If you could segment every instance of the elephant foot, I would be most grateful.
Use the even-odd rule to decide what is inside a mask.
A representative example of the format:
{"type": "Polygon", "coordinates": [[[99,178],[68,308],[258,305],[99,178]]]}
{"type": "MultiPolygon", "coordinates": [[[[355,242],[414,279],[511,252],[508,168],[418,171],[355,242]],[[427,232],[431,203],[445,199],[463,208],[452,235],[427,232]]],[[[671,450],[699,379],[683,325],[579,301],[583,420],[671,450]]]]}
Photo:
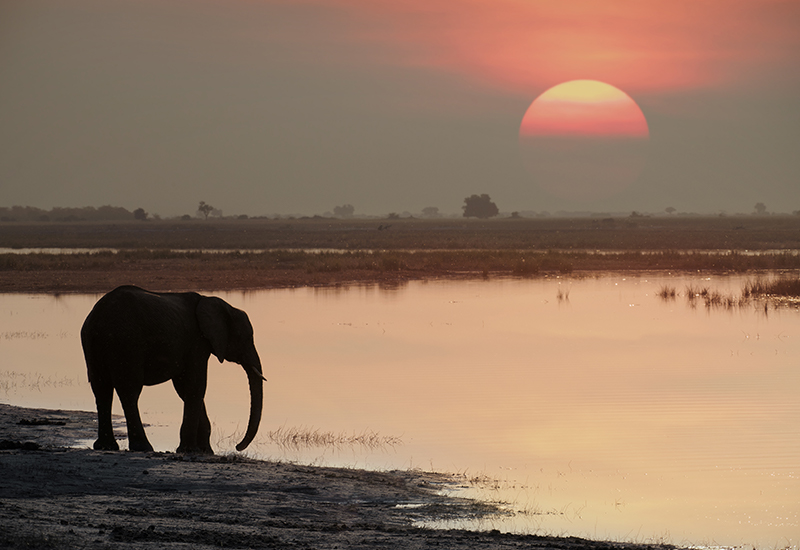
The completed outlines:
{"type": "Polygon", "coordinates": [[[108,440],[98,439],[93,443],[93,448],[96,450],[102,450],[117,451],[119,450],[119,446],[115,439],[108,440]]]}
{"type": "Polygon", "coordinates": [[[137,452],[153,452],[153,448],[151,444],[147,441],[142,442],[140,441],[129,441],[129,450],[137,452]]]}
{"type": "Polygon", "coordinates": [[[206,448],[202,448],[197,446],[189,446],[181,444],[176,451],[177,453],[188,454],[214,455],[214,453],[210,446],[206,448]]]}

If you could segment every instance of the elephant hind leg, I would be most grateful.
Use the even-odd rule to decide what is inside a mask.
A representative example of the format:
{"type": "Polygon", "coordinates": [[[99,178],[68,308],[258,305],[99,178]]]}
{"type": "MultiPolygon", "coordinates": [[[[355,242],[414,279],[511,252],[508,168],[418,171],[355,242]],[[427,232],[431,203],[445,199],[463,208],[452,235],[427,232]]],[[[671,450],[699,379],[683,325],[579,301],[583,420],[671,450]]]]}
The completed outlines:
{"type": "Polygon", "coordinates": [[[138,408],[138,400],[141,390],[141,386],[135,391],[131,390],[121,391],[118,387],[117,391],[125,414],[128,435],[129,447],[130,451],[152,452],[153,448],[146,436],[138,408]]]}
{"type": "Polygon", "coordinates": [[[93,448],[96,450],[119,450],[119,446],[113,434],[112,417],[113,385],[107,380],[94,377],[91,381],[91,385],[95,398],[98,417],[98,438],[94,443],[93,448]]]}

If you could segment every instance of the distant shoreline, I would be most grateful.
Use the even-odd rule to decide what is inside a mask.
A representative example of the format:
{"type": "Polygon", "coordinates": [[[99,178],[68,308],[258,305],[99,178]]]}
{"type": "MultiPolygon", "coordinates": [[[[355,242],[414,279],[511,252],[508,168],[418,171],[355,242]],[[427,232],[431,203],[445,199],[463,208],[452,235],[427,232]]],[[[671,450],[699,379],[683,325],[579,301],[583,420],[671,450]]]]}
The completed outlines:
{"type": "Polygon", "coordinates": [[[523,277],[579,276],[601,272],[660,273],[687,272],[727,273],[800,272],[800,216],[778,217],[674,219],[668,218],[603,219],[403,220],[270,220],[102,223],[98,222],[50,223],[0,223],[0,248],[81,249],[85,252],[66,254],[0,254],[0,292],[17,293],[105,292],[122,284],[134,284],[154,290],[243,290],[360,284],[374,284],[396,287],[412,280],[523,277]],[[231,250],[231,253],[203,253],[196,250],[231,250]],[[112,248],[120,253],[88,251],[112,248]],[[315,252],[336,249],[336,253],[315,252]]]}

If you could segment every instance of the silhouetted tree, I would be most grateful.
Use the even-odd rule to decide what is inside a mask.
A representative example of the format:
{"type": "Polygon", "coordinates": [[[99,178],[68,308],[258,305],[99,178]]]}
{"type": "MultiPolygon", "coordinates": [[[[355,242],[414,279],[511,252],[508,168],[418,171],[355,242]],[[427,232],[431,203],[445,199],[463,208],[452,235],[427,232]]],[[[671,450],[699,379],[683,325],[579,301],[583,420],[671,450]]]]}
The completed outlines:
{"type": "Polygon", "coordinates": [[[422,217],[429,218],[437,218],[441,217],[438,207],[426,207],[422,209],[422,217]]]}
{"type": "Polygon", "coordinates": [[[676,209],[673,207],[670,206],[664,209],[670,215],[674,214],[675,211],[676,213],[676,209]]]}
{"type": "Polygon", "coordinates": [[[482,219],[486,219],[498,215],[499,210],[495,203],[492,202],[488,194],[476,195],[475,194],[464,199],[465,205],[461,208],[464,210],[463,215],[465,217],[476,217],[482,219]]]}
{"type": "Polygon", "coordinates": [[[143,208],[138,208],[134,210],[133,214],[135,219],[138,220],[143,220],[141,221],[147,220],[148,214],[143,208]]]}
{"type": "Polygon", "coordinates": [[[764,215],[766,212],[766,207],[764,203],[760,202],[759,202],[754,205],[754,207],[756,214],[760,215],[764,215]]]}
{"type": "Polygon", "coordinates": [[[210,214],[214,211],[214,207],[208,204],[201,200],[198,207],[198,211],[204,216],[204,219],[207,219],[210,214]]]}
{"type": "Polygon", "coordinates": [[[334,207],[333,212],[334,216],[339,217],[345,218],[349,218],[353,216],[355,210],[353,206],[349,204],[344,204],[346,205],[338,206],[334,207]]]}

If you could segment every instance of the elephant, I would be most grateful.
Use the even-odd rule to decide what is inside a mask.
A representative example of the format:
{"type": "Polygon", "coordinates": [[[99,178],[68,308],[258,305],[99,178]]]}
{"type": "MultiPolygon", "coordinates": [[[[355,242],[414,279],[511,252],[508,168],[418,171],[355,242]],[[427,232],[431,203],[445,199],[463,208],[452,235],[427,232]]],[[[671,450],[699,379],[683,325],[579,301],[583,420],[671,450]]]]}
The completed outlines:
{"type": "Polygon", "coordinates": [[[204,296],[194,292],[174,293],[151,292],[134,286],[120,286],[101,297],[88,315],[81,329],[81,339],[90,384],[95,397],[98,419],[98,438],[93,444],[95,450],[120,450],[113,433],[111,415],[113,392],[117,393],[125,414],[130,451],[152,451],[153,447],[147,439],[139,413],[138,400],[143,387],[160,384],[170,380],[184,405],[178,453],[214,454],[210,443],[211,426],[204,403],[209,358],[212,352],[221,363],[225,360],[241,364],[248,377],[250,394],[250,412],[246,433],[236,449],[241,452],[253,441],[260,423],[263,403],[263,378],[261,362],[255,347],[252,326],[246,313],[217,297],[204,296]]]}

